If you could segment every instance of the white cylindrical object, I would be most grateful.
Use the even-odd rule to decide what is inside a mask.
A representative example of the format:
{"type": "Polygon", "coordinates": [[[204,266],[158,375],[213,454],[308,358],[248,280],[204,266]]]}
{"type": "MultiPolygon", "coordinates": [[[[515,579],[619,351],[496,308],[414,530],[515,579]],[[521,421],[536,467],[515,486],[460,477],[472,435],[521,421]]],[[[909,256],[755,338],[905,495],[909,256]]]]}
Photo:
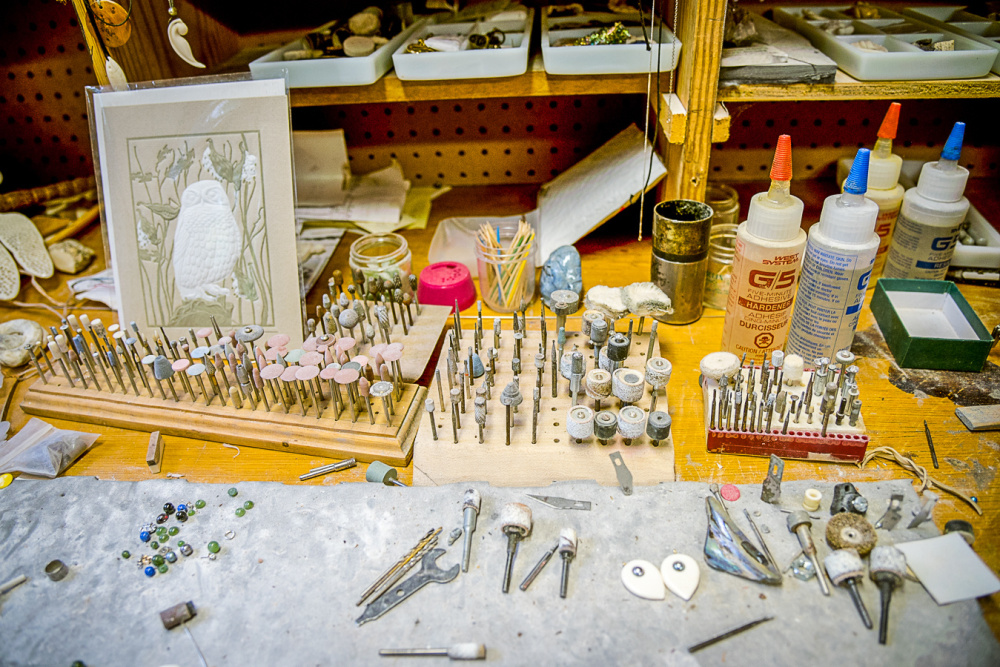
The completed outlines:
{"type": "Polygon", "coordinates": [[[723,375],[731,377],[740,369],[740,357],[729,352],[715,352],[707,355],[700,361],[700,369],[701,373],[705,378],[718,381],[723,375]]]}
{"type": "Polygon", "coordinates": [[[875,546],[869,554],[869,568],[872,575],[881,572],[891,572],[901,577],[905,576],[907,568],[905,554],[894,546],[875,546]]]}
{"type": "Polygon", "coordinates": [[[864,565],[857,551],[852,548],[834,550],[824,560],[824,566],[830,579],[835,585],[839,585],[844,581],[848,579],[863,576],[864,570],[864,565]]]}
{"type": "Polygon", "coordinates": [[[594,413],[592,409],[586,406],[578,405],[571,408],[567,414],[567,421],[566,425],[569,436],[577,440],[583,440],[590,437],[594,432],[594,413]]]}
{"type": "Polygon", "coordinates": [[[804,360],[800,355],[792,354],[785,357],[783,367],[783,380],[786,385],[801,385],[804,372],[804,360]]]}
{"type": "Polygon", "coordinates": [[[602,400],[608,398],[611,393],[612,378],[610,372],[600,369],[592,369],[587,373],[585,381],[585,391],[588,397],[595,400],[602,400]]]}
{"type": "Polygon", "coordinates": [[[810,229],[796,298],[785,350],[786,354],[797,354],[805,358],[832,357],[836,350],[850,347],[855,332],[871,274],[871,269],[879,243],[879,237],[874,231],[878,205],[860,195],[846,193],[828,197],[824,203],[820,221],[810,229]]]}
{"type": "Polygon", "coordinates": [[[500,523],[503,528],[512,527],[518,528],[526,535],[531,532],[532,524],[532,516],[531,509],[526,505],[519,503],[508,503],[503,506],[500,515],[500,523]]]}
{"type": "Polygon", "coordinates": [[[816,511],[819,509],[822,498],[822,494],[818,489],[806,489],[803,500],[803,508],[808,511],[816,511]]]}
{"type": "Polygon", "coordinates": [[[640,373],[634,370],[626,368],[622,368],[615,371],[612,375],[612,393],[623,402],[628,403],[634,403],[639,401],[642,397],[644,393],[645,385],[643,377],[640,373]]]}
{"type": "Polygon", "coordinates": [[[575,556],[577,552],[578,541],[577,532],[572,528],[563,528],[560,532],[557,552],[561,554],[565,553],[575,556]]]}
{"type": "Polygon", "coordinates": [[[473,488],[472,488],[465,491],[463,499],[463,508],[467,507],[474,508],[478,514],[481,507],[481,495],[479,491],[473,488]]]}
{"type": "Polygon", "coordinates": [[[645,381],[651,385],[654,389],[658,389],[667,385],[670,379],[672,371],[672,365],[670,361],[661,357],[654,357],[647,360],[646,368],[645,381]]]}
{"type": "Polygon", "coordinates": [[[626,406],[619,411],[618,418],[618,430],[624,439],[635,439],[641,437],[644,432],[646,416],[645,412],[636,406],[626,406]]]}

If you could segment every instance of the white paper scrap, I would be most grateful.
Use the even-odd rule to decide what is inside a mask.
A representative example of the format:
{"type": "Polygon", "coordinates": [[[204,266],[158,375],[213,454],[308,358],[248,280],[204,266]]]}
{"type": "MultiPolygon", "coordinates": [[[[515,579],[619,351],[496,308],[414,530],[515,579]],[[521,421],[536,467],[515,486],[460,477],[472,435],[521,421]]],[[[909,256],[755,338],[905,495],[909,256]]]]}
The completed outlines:
{"type": "Polygon", "coordinates": [[[958,601],[974,599],[1000,591],[1000,580],[985,564],[979,556],[959,533],[950,533],[942,536],[902,543],[895,545],[905,554],[908,565],[934,600],[940,605],[947,605],[958,601]]]}

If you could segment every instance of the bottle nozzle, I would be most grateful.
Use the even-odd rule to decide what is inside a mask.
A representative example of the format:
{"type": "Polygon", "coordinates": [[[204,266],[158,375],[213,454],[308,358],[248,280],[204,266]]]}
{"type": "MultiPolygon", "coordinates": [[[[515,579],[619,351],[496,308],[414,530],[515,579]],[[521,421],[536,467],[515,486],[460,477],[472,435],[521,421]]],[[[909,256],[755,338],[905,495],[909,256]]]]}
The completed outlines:
{"type": "Polygon", "coordinates": [[[867,191],[868,172],[870,155],[870,151],[864,148],[860,148],[853,162],[850,173],[844,185],[844,192],[856,195],[864,195],[867,191]]]}
{"type": "Polygon", "coordinates": [[[941,156],[941,160],[949,160],[957,162],[960,158],[964,136],[965,127],[965,123],[961,122],[956,122],[950,134],[942,151],[941,156]]]}
{"type": "Polygon", "coordinates": [[[894,102],[890,106],[883,120],[877,135],[878,139],[887,139],[891,140],[896,138],[900,109],[902,104],[894,102]]]}
{"type": "Polygon", "coordinates": [[[790,181],[792,177],[791,144],[791,140],[790,135],[784,134],[779,136],[770,172],[770,177],[772,181],[790,181]]]}

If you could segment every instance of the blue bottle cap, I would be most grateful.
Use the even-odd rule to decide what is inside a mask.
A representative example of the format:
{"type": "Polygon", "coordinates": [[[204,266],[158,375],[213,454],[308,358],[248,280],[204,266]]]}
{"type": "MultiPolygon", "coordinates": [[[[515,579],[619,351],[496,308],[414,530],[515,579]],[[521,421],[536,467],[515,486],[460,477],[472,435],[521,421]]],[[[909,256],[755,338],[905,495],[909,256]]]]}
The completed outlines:
{"type": "Polygon", "coordinates": [[[961,122],[956,122],[946,142],[941,154],[941,159],[958,161],[960,157],[964,137],[965,123],[961,122]]]}
{"type": "Polygon", "coordinates": [[[843,188],[846,193],[862,195],[867,192],[867,187],[869,163],[870,151],[865,148],[860,148],[853,162],[851,170],[843,188]]]}

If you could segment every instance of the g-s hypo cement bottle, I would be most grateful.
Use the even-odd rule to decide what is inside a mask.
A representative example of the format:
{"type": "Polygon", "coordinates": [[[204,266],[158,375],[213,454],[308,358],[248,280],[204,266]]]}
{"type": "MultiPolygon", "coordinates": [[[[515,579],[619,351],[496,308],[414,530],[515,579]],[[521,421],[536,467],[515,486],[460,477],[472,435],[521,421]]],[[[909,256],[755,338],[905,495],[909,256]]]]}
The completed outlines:
{"type": "Polygon", "coordinates": [[[870,151],[863,148],[858,151],[842,194],[830,196],[825,200],[820,219],[809,231],[801,275],[788,338],[785,348],[786,355],[796,354],[807,360],[824,357],[833,358],[836,351],[851,347],[880,239],[874,230],[879,209],[877,204],[865,197],[870,151]]]}
{"type": "Polygon", "coordinates": [[[806,234],[801,228],[803,204],[800,199],[790,194],[791,166],[791,140],[789,135],[780,135],[770,173],[771,185],[768,191],[755,194],[750,203],[747,220],[738,227],[722,340],[722,350],[763,362],[774,349],[781,350],[785,343],[806,234]]]}
{"type": "Polygon", "coordinates": [[[881,240],[873,267],[872,279],[876,280],[883,272],[892,236],[904,197],[904,189],[898,182],[900,172],[902,165],[902,158],[892,152],[892,143],[896,136],[900,109],[900,103],[892,103],[879,129],[876,142],[870,157],[868,181],[868,189],[865,196],[878,204],[879,212],[875,230],[881,240]]]}

